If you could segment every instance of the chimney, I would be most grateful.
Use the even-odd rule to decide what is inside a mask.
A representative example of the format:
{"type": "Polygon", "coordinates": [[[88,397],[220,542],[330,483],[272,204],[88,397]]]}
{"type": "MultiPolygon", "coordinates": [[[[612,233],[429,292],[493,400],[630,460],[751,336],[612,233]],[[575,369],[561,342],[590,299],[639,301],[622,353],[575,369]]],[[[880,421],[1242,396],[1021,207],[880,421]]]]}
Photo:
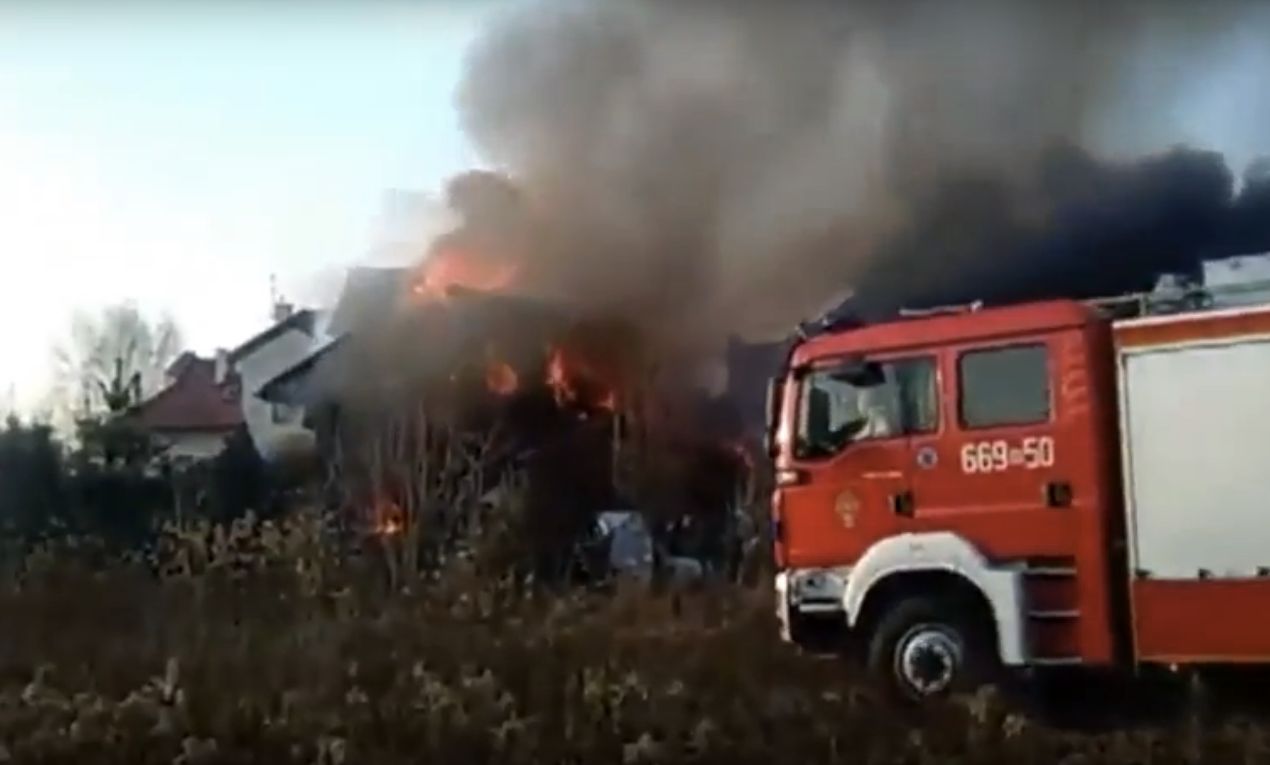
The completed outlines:
{"type": "Polygon", "coordinates": [[[294,308],[292,304],[281,300],[275,301],[273,312],[273,319],[276,323],[284,321],[292,315],[294,308]]]}
{"type": "Polygon", "coordinates": [[[221,386],[225,381],[229,371],[229,353],[226,349],[218,348],[215,354],[215,362],[214,383],[221,386]]]}
{"type": "Polygon", "coordinates": [[[269,279],[270,287],[270,296],[273,306],[273,321],[278,324],[290,317],[293,311],[293,306],[284,300],[277,286],[276,276],[271,274],[269,279]]]}

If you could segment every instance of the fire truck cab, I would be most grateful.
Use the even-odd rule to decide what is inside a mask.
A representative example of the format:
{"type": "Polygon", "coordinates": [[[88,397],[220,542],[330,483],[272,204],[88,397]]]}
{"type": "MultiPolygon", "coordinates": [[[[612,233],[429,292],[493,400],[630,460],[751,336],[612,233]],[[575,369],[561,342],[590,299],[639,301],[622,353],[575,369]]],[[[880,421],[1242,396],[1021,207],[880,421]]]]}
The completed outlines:
{"type": "Polygon", "coordinates": [[[796,344],[769,397],[769,445],[778,483],[772,499],[778,613],[785,639],[810,647],[826,637],[857,652],[886,687],[912,699],[940,695],[989,678],[996,669],[1057,665],[1131,667],[1142,664],[1270,662],[1270,371],[1270,306],[1113,320],[1097,307],[1074,301],[1055,301],[989,309],[965,308],[820,334],[796,344]]]}

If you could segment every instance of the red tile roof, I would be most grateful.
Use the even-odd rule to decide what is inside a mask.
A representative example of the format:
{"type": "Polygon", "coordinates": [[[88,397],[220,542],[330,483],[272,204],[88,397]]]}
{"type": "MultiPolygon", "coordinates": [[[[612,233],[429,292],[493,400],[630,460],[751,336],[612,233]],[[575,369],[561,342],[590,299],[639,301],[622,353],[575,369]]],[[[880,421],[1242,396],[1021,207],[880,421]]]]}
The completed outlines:
{"type": "Polygon", "coordinates": [[[231,373],[220,386],[215,381],[216,361],[183,353],[180,365],[173,365],[178,375],[172,384],[136,407],[130,413],[142,426],[155,431],[230,431],[242,424],[241,386],[237,376],[231,373]]]}

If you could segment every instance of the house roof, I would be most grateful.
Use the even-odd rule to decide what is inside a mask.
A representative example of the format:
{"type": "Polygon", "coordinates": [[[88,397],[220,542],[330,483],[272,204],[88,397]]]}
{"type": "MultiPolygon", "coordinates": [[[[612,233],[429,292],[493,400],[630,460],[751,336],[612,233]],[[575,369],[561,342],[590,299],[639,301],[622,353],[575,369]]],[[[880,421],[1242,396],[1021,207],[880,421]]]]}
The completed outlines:
{"type": "MultiPolygon", "coordinates": [[[[334,339],[274,377],[252,393],[268,402],[308,406],[364,375],[357,362],[348,358],[359,331],[372,338],[393,319],[404,320],[394,310],[396,304],[387,300],[372,301],[367,297],[379,289],[396,299],[404,269],[363,269],[374,273],[360,277],[363,292],[355,299],[361,310],[351,324],[342,328],[328,327],[328,332],[334,339]]],[[[427,327],[432,327],[446,338],[444,345],[435,347],[437,357],[443,357],[454,349],[479,347],[489,336],[538,331],[535,327],[558,326],[570,317],[569,307],[531,297],[456,288],[443,308],[426,314],[425,325],[413,325],[424,333],[418,339],[426,343],[427,327]]],[[[346,319],[355,315],[344,313],[346,319]]]]}
{"type": "Polygon", "coordinates": [[[322,368],[324,363],[333,359],[338,348],[349,335],[342,335],[321,348],[265,383],[255,394],[261,398],[272,403],[281,403],[299,405],[311,403],[317,392],[314,382],[315,374],[322,368]]]}
{"type": "Polygon", "coordinates": [[[187,369],[189,364],[198,360],[197,354],[187,351],[177,356],[169,365],[165,371],[168,376],[172,378],[178,377],[187,369]]]}
{"type": "Polygon", "coordinates": [[[276,323],[231,351],[229,355],[229,361],[233,363],[248,355],[288,331],[297,330],[311,336],[314,334],[317,314],[314,310],[304,309],[291,314],[288,318],[276,323]]]}
{"type": "Polygon", "coordinates": [[[145,428],[159,432],[184,431],[230,431],[243,423],[240,394],[240,383],[236,375],[230,374],[222,385],[215,382],[215,360],[200,358],[192,354],[182,354],[183,360],[175,380],[168,386],[130,411],[128,415],[145,428]]]}

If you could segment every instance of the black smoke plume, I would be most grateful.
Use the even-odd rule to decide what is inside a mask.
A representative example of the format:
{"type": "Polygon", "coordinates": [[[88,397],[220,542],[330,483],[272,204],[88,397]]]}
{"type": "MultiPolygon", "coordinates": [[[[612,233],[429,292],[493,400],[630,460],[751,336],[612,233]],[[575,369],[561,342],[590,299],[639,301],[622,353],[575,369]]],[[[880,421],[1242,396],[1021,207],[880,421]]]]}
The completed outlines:
{"type": "Polygon", "coordinates": [[[1159,276],[1167,273],[1198,277],[1204,260],[1270,250],[1270,176],[1251,172],[1236,195],[1234,177],[1220,154],[1183,148],[1125,163],[1101,161],[1076,148],[1059,148],[1046,155],[1031,186],[1021,193],[987,177],[963,177],[937,187],[916,211],[915,225],[883,243],[856,283],[855,308],[864,315],[886,315],[902,308],[983,301],[990,304],[1056,297],[1094,298],[1150,290],[1159,276]]]}
{"type": "Polygon", "coordinates": [[[1145,146],[1129,156],[1106,151],[1106,135],[1133,136],[1137,126],[1165,120],[1178,92],[1166,78],[1135,99],[1123,95],[1143,70],[1188,73],[1192,85],[1224,50],[1232,31],[1270,22],[1265,6],[1254,2],[1195,3],[1112,0],[1096,4],[1008,0],[896,0],[672,3],[665,0],[524,3],[492,27],[473,49],[459,99],[466,128],[492,164],[515,180],[531,246],[522,249],[540,283],[594,309],[636,317],[649,331],[688,342],[728,332],[778,332],[851,291],[874,312],[953,299],[1003,301],[1062,294],[1085,295],[1148,287],[1160,271],[1191,270],[1203,258],[1270,248],[1270,185],[1256,174],[1237,192],[1233,173],[1217,153],[1145,146]]]}

